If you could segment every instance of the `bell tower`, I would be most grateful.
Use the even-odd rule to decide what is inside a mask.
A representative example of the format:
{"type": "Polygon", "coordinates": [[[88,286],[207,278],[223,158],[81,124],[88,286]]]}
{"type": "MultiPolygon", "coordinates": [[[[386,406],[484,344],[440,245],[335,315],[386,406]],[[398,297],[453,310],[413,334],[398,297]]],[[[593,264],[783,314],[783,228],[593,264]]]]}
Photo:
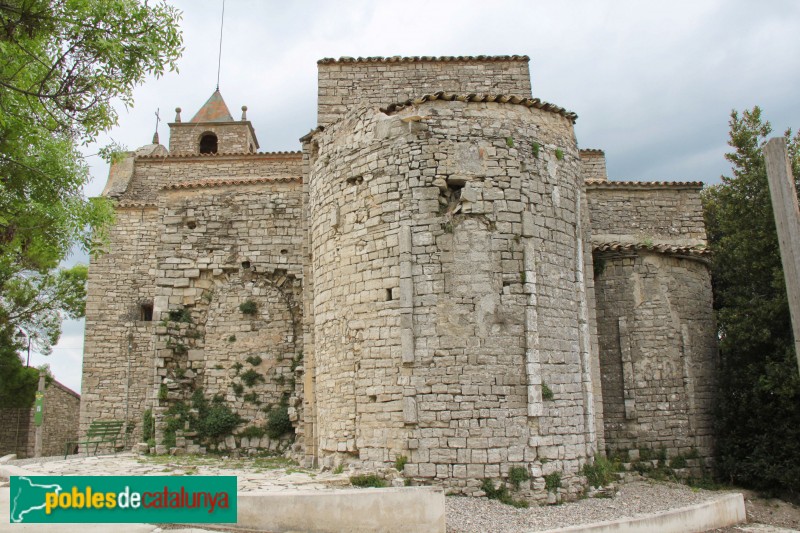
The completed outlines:
{"type": "Polygon", "coordinates": [[[181,108],[176,108],[175,122],[169,123],[170,131],[170,155],[201,155],[255,153],[259,147],[255,133],[251,123],[246,116],[247,107],[242,105],[242,115],[239,121],[234,120],[218,88],[188,123],[181,120],[181,108]]]}

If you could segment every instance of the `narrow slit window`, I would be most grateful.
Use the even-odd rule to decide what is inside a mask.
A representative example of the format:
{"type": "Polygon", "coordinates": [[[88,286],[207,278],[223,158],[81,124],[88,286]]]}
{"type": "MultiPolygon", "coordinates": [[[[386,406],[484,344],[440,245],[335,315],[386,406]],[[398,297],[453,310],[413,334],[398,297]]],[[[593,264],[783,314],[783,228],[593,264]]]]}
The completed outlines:
{"type": "Polygon", "coordinates": [[[147,302],[140,304],[140,321],[153,321],[153,303],[147,302]]]}

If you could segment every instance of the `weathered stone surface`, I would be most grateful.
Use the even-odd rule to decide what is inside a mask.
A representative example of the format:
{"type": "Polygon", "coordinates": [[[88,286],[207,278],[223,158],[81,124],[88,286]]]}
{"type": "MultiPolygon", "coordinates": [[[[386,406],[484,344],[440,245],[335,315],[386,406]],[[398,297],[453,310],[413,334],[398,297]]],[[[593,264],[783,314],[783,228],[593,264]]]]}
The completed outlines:
{"type": "MultiPolygon", "coordinates": [[[[522,494],[546,503],[544,475],[559,473],[563,487],[554,499],[574,497],[583,489],[582,466],[606,451],[665,446],[670,454],[710,451],[714,345],[708,269],[700,256],[669,254],[651,245],[700,246],[706,242],[697,186],[608,182],[601,150],[578,150],[571,115],[550,106],[526,106],[507,96],[494,101],[432,99],[389,110],[392,103],[435,91],[530,95],[527,57],[491,59],[320,62],[318,131],[303,138],[303,153],[254,154],[255,135],[249,122],[171,123],[170,150],[151,146],[112,171],[109,190],[119,202],[108,254],[92,259],[87,307],[82,428],[98,417],[139,421],[145,408],[154,408],[157,448],[163,453],[168,407],[190,402],[194,389],[221,400],[246,421],[215,447],[232,455],[290,449],[307,464],[385,468],[406,456],[405,476],[467,494],[479,494],[482,478],[506,479],[512,467],[524,467],[533,477],[522,494]],[[273,408],[286,408],[297,438],[237,437],[245,428],[261,428],[273,408]],[[220,154],[199,156],[199,138],[205,131],[217,134],[220,154]],[[592,253],[593,243],[645,245],[632,251],[592,253]]],[[[180,451],[203,451],[189,431],[175,437],[180,451]]]]}

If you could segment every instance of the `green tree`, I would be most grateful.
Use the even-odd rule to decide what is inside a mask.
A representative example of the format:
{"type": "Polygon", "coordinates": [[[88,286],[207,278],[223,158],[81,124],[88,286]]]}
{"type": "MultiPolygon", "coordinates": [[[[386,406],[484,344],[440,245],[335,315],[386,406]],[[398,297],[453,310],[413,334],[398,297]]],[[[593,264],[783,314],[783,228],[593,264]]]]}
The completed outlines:
{"type": "Polygon", "coordinates": [[[88,167],[79,149],[118,122],[114,104],[131,105],[133,88],[149,75],[157,76],[174,69],[181,53],[180,12],[163,2],[150,4],[132,0],[0,0],[0,349],[0,387],[11,382],[18,365],[8,361],[9,353],[21,348],[16,338],[20,329],[45,352],[58,338],[62,316],[82,317],[86,267],[61,271],[56,268],[75,246],[93,254],[102,242],[114,211],[107,201],[86,198],[82,191],[89,178],[88,167]]]}
{"type": "MultiPolygon", "coordinates": [[[[721,372],[718,424],[718,471],[724,479],[761,490],[796,493],[800,490],[800,381],[797,370],[787,297],[762,148],[771,130],[770,124],[763,119],[759,107],[740,113],[731,113],[729,146],[734,150],[725,156],[732,164],[732,177],[723,176],[721,184],[705,189],[703,199],[708,236],[714,255],[713,267],[714,303],[719,323],[721,372]]],[[[795,180],[800,174],[800,137],[786,131],[795,180]]]]}

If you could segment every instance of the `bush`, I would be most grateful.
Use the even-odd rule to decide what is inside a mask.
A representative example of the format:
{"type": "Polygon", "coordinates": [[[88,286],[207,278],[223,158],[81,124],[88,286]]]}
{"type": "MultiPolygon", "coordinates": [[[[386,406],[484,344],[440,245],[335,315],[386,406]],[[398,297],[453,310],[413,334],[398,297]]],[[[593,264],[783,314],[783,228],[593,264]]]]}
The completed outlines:
{"type": "Polygon", "coordinates": [[[495,499],[505,504],[520,508],[527,508],[529,505],[527,501],[521,500],[516,500],[509,494],[507,486],[505,484],[501,484],[499,488],[495,488],[493,482],[489,479],[484,479],[481,488],[485,493],[488,499],[495,499]]]}
{"type": "Polygon", "coordinates": [[[276,439],[293,430],[292,424],[288,414],[288,407],[285,405],[279,405],[270,410],[267,417],[266,428],[266,432],[269,437],[273,439],[276,439]]]}
{"type": "Polygon", "coordinates": [[[364,488],[368,487],[379,488],[387,486],[386,481],[374,474],[363,474],[359,475],[356,475],[349,477],[351,485],[358,487],[364,488]]]}
{"type": "Polygon", "coordinates": [[[142,418],[142,441],[149,442],[154,436],[154,429],[155,421],[150,408],[144,411],[142,418]]]}
{"type": "Polygon", "coordinates": [[[184,307],[176,309],[170,310],[168,313],[168,320],[172,322],[176,322],[191,323],[192,321],[191,313],[189,309],[184,307]]]}
{"type": "Polygon", "coordinates": [[[395,464],[395,469],[400,472],[404,472],[404,468],[408,461],[408,457],[404,456],[405,455],[400,455],[396,457],[395,464]]]}
{"type": "Polygon", "coordinates": [[[546,383],[542,383],[542,399],[546,401],[549,401],[554,399],[554,394],[553,392],[546,383]]]}
{"type": "Polygon", "coordinates": [[[248,300],[239,305],[239,309],[243,314],[248,315],[253,315],[257,314],[258,310],[258,306],[256,302],[251,300],[248,300]]]}
{"type": "Polygon", "coordinates": [[[219,402],[213,402],[204,417],[202,412],[198,421],[198,434],[202,437],[213,440],[217,440],[232,433],[238,425],[242,422],[242,418],[231,410],[226,404],[219,402]]]}
{"type": "Polygon", "coordinates": [[[669,463],[669,467],[673,469],[679,469],[686,468],[687,464],[687,461],[685,457],[681,455],[672,458],[669,463]]]}
{"type": "Polygon", "coordinates": [[[248,356],[245,361],[254,366],[254,367],[260,365],[262,361],[261,357],[257,355],[253,356],[248,356]]]}
{"type": "Polygon", "coordinates": [[[259,438],[265,435],[266,431],[264,427],[256,426],[249,426],[243,430],[239,434],[239,436],[249,438],[259,438]]]}
{"type": "Polygon", "coordinates": [[[265,381],[264,376],[253,369],[249,369],[240,375],[242,381],[249,387],[253,387],[258,382],[264,383],[265,381]]]}
{"type": "Polygon", "coordinates": [[[519,466],[515,466],[510,468],[508,478],[515,490],[519,490],[521,483],[530,479],[530,475],[527,468],[519,466]]]}
{"type": "Polygon", "coordinates": [[[591,487],[603,487],[608,485],[614,481],[614,472],[619,471],[619,465],[614,463],[603,457],[595,457],[594,464],[585,464],[583,468],[583,475],[587,478],[588,482],[591,487]]]}
{"type": "Polygon", "coordinates": [[[554,472],[554,473],[544,476],[545,483],[545,487],[549,492],[553,492],[561,487],[561,476],[559,472],[554,472]]]}

